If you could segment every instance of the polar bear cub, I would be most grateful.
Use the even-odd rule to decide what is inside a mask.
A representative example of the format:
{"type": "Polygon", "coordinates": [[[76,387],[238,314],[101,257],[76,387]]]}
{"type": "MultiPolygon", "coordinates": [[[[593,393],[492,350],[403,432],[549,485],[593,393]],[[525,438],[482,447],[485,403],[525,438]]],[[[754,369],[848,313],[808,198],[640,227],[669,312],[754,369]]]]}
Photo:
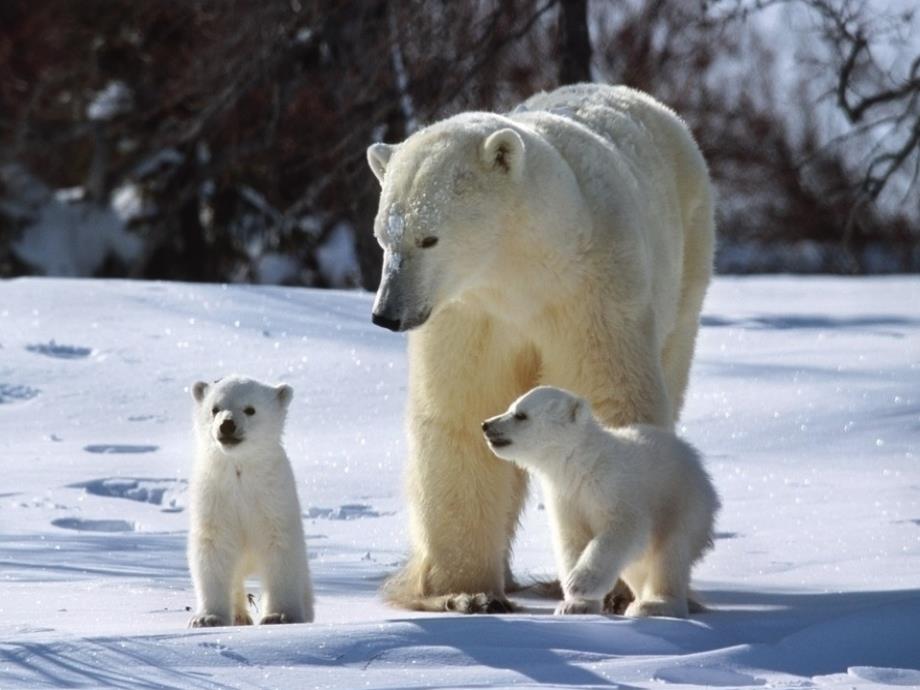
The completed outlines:
{"type": "Polygon", "coordinates": [[[187,553],[197,598],[197,612],[188,624],[192,627],[251,624],[244,587],[245,577],[255,573],[261,578],[263,589],[261,623],[296,623],[313,621],[313,595],[294,474],[281,442],[285,418],[294,390],[288,385],[272,386],[238,376],[229,376],[214,383],[196,382],[191,389],[195,402],[194,424],[197,446],[190,488],[190,528],[187,553]]]}
{"type": "Polygon", "coordinates": [[[536,473],[541,479],[553,527],[557,567],[564,594],[555,614],[600,613],[603,598],[621,576],[635,596],[625,615],[687,617],[690,572],[693,565],[712,544],[714,517],[719,507],[719,499],[696,451],[669,431],[641,424],[608,430],[599,424],[585,400],[558,388],[541,386],[518,398],[504,414],[485,421],[481,426],[495,455],[536,473]]]}

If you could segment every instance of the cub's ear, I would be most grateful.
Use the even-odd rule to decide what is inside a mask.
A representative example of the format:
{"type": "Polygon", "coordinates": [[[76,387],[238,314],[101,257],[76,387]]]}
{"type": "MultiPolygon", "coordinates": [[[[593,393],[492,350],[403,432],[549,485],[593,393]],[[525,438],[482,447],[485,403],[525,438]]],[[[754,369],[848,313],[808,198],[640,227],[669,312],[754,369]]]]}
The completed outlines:
{"type": "Polygon", "coordinates": [[[293,397],[293,389],[290,385],[282,384],[275,388],[277,397],[283,408],[287,408],[293,397]]]}
{"type": "Polygon", "coordinates": [[[202,402],[207,393],[209,386],[207,382],[199,381],[194,383],[191,390],[194,400],[199,403],[202,402]]]}
{"type": "Polygon", "coordinates": [[[367,159],[370,167],[380,183],[382,185],[387,165],[396,147],[394,146],[382,143],[376,143],[367,148],[367,159]]]}
{"type": "Polygon", "coordinates": [[[493,133],[486,138],[482,146],[482,159],[487,168],[497,170],[510,175],[515,179],[519,178],[523,170],[525,147],[523,139],[514,129],[506,128],[493,133]]]}

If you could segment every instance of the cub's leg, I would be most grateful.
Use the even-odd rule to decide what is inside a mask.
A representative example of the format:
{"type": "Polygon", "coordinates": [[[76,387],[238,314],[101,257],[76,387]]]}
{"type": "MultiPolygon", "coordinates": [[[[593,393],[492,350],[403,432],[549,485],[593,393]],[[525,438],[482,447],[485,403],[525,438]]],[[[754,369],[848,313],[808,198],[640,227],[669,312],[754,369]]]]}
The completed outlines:
{"type": "Polygon", "coordinates": [[[233,625],[252,625],[253,621],[249,613],[249,603],[244,584],[244,577],[240,574],[234,587],[233,604],[233,625]]]}
{"type": "Polygon", "coordinates": [[[193,533],[189,542],[189,563],[197,599],[197,611],[189,623],[189,627],[209,627],[229,625],[234,622],[233,613],[234,577],[239,559],[238,550],[235,545],[226,540],[202,537],[193,533]]]}
{"type": "Polygon", "coordinates": [[[306,622],[305,601],[305,587],[303,582],[302,565],[297,558],[291,558],[285,549],[278,548],[264,558],[261,574],[266,593],[264,607],[264,614],[260,622],[262,624],[300,623],[306,622]]]}
{"type": "Polygon", "coordinates": [[[575,566],[562,582],[565,599],[556,610],[557,614],[592,612],[601,612],[604,597],[616,582],[620,572],[636,549],[637,536],[635,527],[625,522],[600,534],[592,539],[579,557],[575,566]]]}
{"type": "Polygon", "coordinates": [[[683,539],[672,537],[659,548],[648,554],[647,561],[648,574],[641,591],[627,609],[625,615],[635,617],[657,616],[685,618],[689,615],[688,606],[688,597],[691,563],[688,557],[686,545],[683,539]]]}
{"type": "MultiPolygon", "coordinates": [[[[544,494],[553,532],[553,541],[560,589],[568,574],[573,571],[581,555],[585,550],[592,537],[589,529],[574,509],[566,504],[549,483],[543,482],[544,494]]],[[[591,602],[570,600],[560,602],[555,611],[556,615],[584,613],[600,613],[599,609],[591,602]]]]}

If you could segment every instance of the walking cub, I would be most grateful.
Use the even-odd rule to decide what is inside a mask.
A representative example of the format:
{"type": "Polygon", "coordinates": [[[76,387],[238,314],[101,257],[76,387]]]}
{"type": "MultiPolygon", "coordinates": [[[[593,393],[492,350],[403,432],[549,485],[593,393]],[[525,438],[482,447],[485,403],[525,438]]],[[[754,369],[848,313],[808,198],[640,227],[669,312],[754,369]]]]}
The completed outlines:
{"type": "Polygon", "coordinates": [[[636,596],[625,615],[687,617],[690,570],[712,544],[714,517],[720,505],[717,494],[694,449],[670,432],[642,424],[607,430],[598,423],[585,400],[558,388],[544,386],[535,388],[514,402],[506,413],[483,422],[482,428],[494,454],[537,474],[541,480],[553,528],[558,574],[565,595],[555,614],[600,613],[604,597],[620,576],[636,596]]]}

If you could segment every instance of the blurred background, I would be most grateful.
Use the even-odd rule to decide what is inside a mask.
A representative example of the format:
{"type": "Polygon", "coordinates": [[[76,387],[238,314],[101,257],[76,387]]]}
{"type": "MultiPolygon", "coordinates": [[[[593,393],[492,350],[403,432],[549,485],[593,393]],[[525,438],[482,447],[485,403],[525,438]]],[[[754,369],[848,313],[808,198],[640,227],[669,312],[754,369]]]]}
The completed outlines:
{"type": "Polygon", "coordinates": [[[648,91],[676,109],[690,124],[706,156],[718,189],[719,272],[886,273],[920,270],[920,20],[915,2],[896,0],[714,0],[78,0],[0,0],[0,275],[101,276],[376,288],[382,255],[371,234],[379,188],[365,161],[365,148],[374,141],[398,142],[427,123],[469,109],[506,111],[535,91],[577,81],[622,83],[648,91]]]}

